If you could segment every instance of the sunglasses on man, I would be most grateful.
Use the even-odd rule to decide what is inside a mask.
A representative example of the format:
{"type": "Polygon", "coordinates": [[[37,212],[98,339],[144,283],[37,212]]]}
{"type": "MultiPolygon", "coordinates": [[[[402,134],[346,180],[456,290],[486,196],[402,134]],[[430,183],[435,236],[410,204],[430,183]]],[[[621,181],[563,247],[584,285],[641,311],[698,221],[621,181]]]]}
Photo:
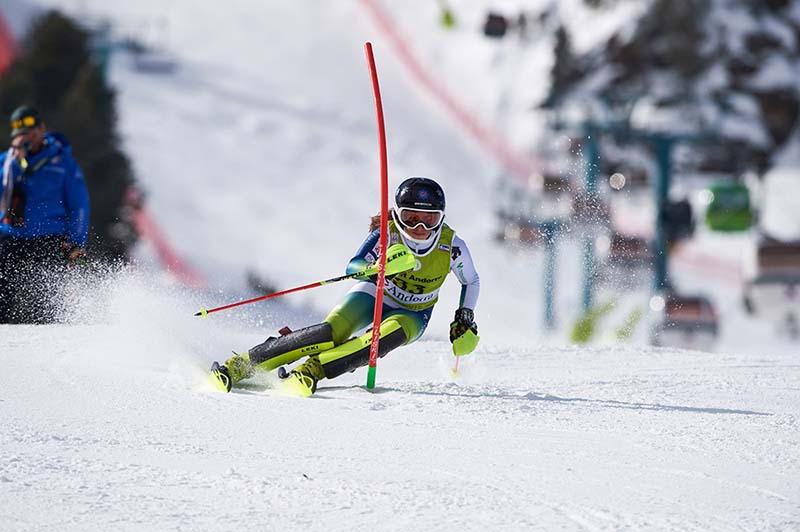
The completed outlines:
{"type": "Polygon", "coordinates": [[[31,116],[26,116],[17,120],[13,120],[11,123],[12,129],[16,130],[24,127],[28,128],[36,125],[37,121],[35,117],[31,116]]]}

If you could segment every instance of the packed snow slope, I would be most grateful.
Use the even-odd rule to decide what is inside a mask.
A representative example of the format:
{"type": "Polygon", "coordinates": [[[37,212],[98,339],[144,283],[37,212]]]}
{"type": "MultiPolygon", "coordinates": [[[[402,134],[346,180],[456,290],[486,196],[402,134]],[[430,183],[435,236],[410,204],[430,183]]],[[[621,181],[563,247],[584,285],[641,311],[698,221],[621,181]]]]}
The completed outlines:
{"type": "MultiPolygon", "coordinates": [[[[766,326],[756,329],[733,309],[725,343],[717,354],[637,347],[563,348],[565,325],[579,308],[579,256],[566,242],[559,257],[559,336],[546,336],[541,329],[541,252],[496,245],[491,194],[498,167],[406,73],[359,2],[267,2],[232,0],[226,3],[142,0],[138,2],[41,0],[76,15],[112,18],[118,31],[151,39],[174,53],[181,68],[170,77],[137,72],[124,54],[115,55],[111,75],[119,94],[121,129],[155,218],[181,254],[209,278],[210,291],[192,292],[142,269],[81,278],[69,297],[68,325],[0,327],[0,420],[0,530],[211,530],[249,528],[277,530],[792,530],[800,528],[800,367],[795,346],[777,341],[766,326]],[[322,384],[310,401],[276,396],[266,376],[229,395],[215,393],[205,383],[208,364],[258,343],[286,323],[295,328],[320,318],[350,285],[330,286],[199,320],[191,315],[200,308],[247,296],[245,273],[252,269],[282,289],[341,274],[379,204],[377,140],[373,100],[362,47],[367,40],[374,42],[387,119],[391,186],[410,174],[440,179],[448,194],[448,220],[471,245],[482,276],[482,294],[477,313],[482,342],[476,353],[461,360],[459,378],[451,377],[452,357],[446,335],[459,287],[451,280],[424,339],[379,361],[376,393],[364,390],[364,370],[322,384]]],[[[687,269],[680,280],[735,295],[723,278],[709,281],[687,269]]],[[[420,28],[436,27],[436,3],[417,1],[420,28]]],[[[472,94],[491,89],[476,76],[461,89],[472,94]]]]}
{"type": "Polygon", "coordinates": [[[129,317],[118,325],[1,326],[5,371],[0,375],[2,430],[0,437],[0,522],[3,530],[214,530],[255,528],[263,530],[795,530],[800,526],[800,460],[798,454],[798,364],[795,356],[765,350],[761,356],[721,355],[663,350],[546,348],[484,349],[463,361],[459,379],[450,378],[446,342],[424,341],[380,362],[375,393],[365,391],[363,371],[325,383],[312,399],[286,398],[265,390],[266,379],[227,396],[207,389],[201,369],[205,361],[181,342],[202,337],[202,328],[175,332],[155,317],[129,317]]]}

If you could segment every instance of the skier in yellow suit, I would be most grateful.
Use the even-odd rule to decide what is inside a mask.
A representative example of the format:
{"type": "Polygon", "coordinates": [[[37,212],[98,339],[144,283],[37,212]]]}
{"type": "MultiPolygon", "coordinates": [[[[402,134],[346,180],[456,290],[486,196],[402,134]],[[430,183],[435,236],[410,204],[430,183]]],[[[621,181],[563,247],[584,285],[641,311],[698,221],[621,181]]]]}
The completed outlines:
{"type": "MultiPolygon", "coordinates": [[[[474,313],[479,293],[479,278],[466,243],[444,222],[446,205],[444,191],[433,179],[412,176],[400,184],[395,195],[395,203],[388,226],[387,277],[385,283],[378,356],[383,356],[398,347],[409,344],[420,338],[426,328],[446,276],[452,271],[462,286],[460,301],[450,328],[450,339],[457,355],[469,354],[478,342],[474,313]],[[389,275],[402,262],[402,272],[389,275]]],[[[376,295],[376,277],[374,273],[355,285],[340,304],[331,311],[322,323],[303,328],[279,337],[271,337],[242,354],[228,359],[223,366],[214,361],[211,372],[214,382],[220,390],[228,391],[239,382],[252,376],[256,370],[271,371],[306,357],[304,362],[289,372],[281,371],[283,389],[289,393],[306,396],[313,394],[320,379],[330,379],[368,364],[372,333],[368,331],[351,339],[353,334],[372,324],[376,295]]],[[[372,224],[372,231],[347,266],[346,274],[367,271],[377,261],[379,250],[379,230],[376,216],[372,224]]]]}

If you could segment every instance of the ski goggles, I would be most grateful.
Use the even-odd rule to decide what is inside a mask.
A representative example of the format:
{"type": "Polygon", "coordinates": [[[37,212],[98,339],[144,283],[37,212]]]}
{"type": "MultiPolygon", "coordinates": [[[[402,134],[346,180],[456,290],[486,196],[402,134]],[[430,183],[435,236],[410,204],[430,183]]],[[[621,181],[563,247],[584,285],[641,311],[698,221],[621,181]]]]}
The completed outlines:
{"type": "Polygon", "coordinates": [[[33,116],[26,116],[17,120],[13,120],[11,123],[12,129],[16,130],[24,127],[29,128],[37,125],[37,119],[33,116]]]}
{"type": "Polygon", "coordinates": [[[406,229],[413,229],[421,225],[428,230],[434,230],[440,225],[445,213],[440,210],[419,210],[407,208],[400,208],[396,210],[398,220],[406,229]]]}

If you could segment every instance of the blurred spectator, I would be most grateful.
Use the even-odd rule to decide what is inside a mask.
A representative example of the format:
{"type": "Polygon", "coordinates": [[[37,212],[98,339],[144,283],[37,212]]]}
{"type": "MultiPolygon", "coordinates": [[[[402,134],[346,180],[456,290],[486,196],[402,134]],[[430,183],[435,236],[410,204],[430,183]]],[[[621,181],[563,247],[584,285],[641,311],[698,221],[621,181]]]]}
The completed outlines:
{"type": "Polygon", "coordinates": [[[518,16],[516,21],[516,25],[520,40],[523,41],[527,41],[529,37],[528,26],[528,19],[526,13],[521,11],[518,16]]]}
{"type": "Polygon", "coordinates": [[[453,11],[448,4],[447,0],[439,0],[440,14],[440,22],[443,28],[448,30],[454,28],[456,25],[456,20],[453,11]]]}
{"type": "Polygon", "coordinates": [[[502,15],[491,11],[487,13],[483,28],[484,35],[491,38],[501,38],[505,36],[508,29],[509,23],[507,19],[502,15]]]}
{"type": "Polygon", "coordinates": [[[69,142],[62,134],[48,131],[38,111],[30,106],[21,106],[11,114],[11,148],[0,156],[3,177],[0,183],[0,284],[0,323],[40,323],[52,321],[55,317],[57,295],[67,269],[76,262],[84,259],[89,222],[89,196],[81,169],[71,155],[69,142]]]}

